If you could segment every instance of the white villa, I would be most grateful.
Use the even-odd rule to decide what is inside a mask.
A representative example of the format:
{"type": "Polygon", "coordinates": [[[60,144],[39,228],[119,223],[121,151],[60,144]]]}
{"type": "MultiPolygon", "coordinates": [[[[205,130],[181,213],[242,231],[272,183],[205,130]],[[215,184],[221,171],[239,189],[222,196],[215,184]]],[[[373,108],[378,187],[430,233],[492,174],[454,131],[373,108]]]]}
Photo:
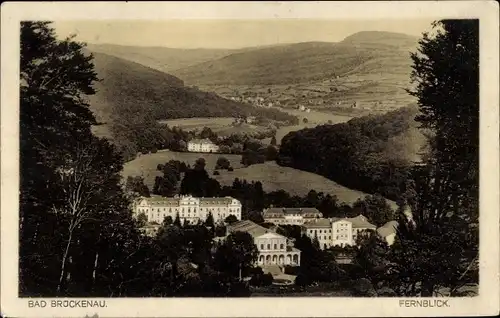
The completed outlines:
{"type": "Polygon", "coordinates": [[[301,225],[309,221],[319,218],[323,216],[321,212],[315,208],[269,208],[263,210],[263,217],[266,222],[273,223],[277,225],[301,225]]]}
{"type": "Polygon", "coordinates": [[[211,140],[207,139],[196,139],[192,140],[187,143],[187,147],[188,151],[193,152],[206,152],[211,153],[209,152],[214,152],[214,153],[219,151],[219,146],[213,143],[211,140]]]}
{"type": "Polygon", "coordinates": [[[356,240],[359,234],[364,231],[376,231],[376,226],[368,222],[368,220],[362,215],[359,216],[351,218],[337,218],[323,219],[323,218],[312,220],[303,224],[302,229],[302,233],[305,234],[312,239],[317,238],[320,244],[320,248],[323,249],[335,246],[345,247],[346,246],[356,246],[356,240]]]}
{"type": "Polygon", "coordinates": [[[162,197],[158,196],[152,197],[142,197],[134,204],[134,215],[136,216],[142,212],[146,215],[148,222],[156,222],[161,224],[168,215],[174,220],[178,212],[181,222],[185,221],[191,224],[195,224],[199,221],[205,221],[211,211],[215,223],[222,222],[230,215],[234,215],[239,221],[241,217],[242,206],[240,201],[231,197],[198,198],[189,196],[162,197]]]}
{"type": "Polygon", "coordinates": [[[237,231],[249,233],[254,239],[254,242],[257,247],[259,254],[257,260],[257,266],[264,267],[267,265],[284,265],[299,266],[301,251],[293,247],[293,243],[288,238],[261,226],[249,220],[243,220],[227,226],[227,235],[237,231]]]}

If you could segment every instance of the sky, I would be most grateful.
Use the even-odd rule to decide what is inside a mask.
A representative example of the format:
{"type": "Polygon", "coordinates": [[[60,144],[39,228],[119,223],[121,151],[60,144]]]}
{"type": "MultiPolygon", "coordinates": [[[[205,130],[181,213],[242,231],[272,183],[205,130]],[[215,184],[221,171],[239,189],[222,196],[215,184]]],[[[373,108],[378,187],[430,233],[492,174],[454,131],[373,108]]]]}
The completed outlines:
{"type": "Polygon", "coordinates": [[[270,20],[167,20],[163,21],[129,20],[56,21],[53,25],[58,36],[63,38],[71,34],[76,34],[79,41],[95,44],[111,44],[141,46],[158,46],[176,48],[236,48],[287,43],[293,43],[313,41],[337,42],[354,33],[362,31],[389,31],[421,36],[423,31],[429,31],[432,20],[413,20],[409,19],[401,20],[351,20],[275,19],[270,20]]]}

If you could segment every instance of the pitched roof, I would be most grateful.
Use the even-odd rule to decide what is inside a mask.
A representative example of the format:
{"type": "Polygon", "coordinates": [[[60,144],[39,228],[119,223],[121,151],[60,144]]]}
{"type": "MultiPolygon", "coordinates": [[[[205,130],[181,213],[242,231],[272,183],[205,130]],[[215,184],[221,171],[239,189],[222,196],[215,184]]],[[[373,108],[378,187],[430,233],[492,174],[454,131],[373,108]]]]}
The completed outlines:
{"type": "Polygon", "coordinates": [[[368,222],[367,218],[362,215],[358,215],[358,216],[351,218],[346,219],[348,220],[352,223],[352,227],[355,228],[369,228],[376,229],[376,226],[368,222]]]}
{"type": "Polygon", "coordinates": [[[158,206],[170,206],[174,207],[179,206],[181,200],[187,198],[195,199],[199,202],[200,206],[219,205],[226,205],[231,203],[235,199],[231,197],[211,197],[207,198],[189,197],[169,197],[153,196],[151,197],[143,197],[137,201],[146,200],[148,204],[158,206]]]}
{"type": "Polygon", "coordinates": [[[365,228],[376,229],[376,226],[370,223],[369,222],[366,217],[362,215],[358,215],[358,216],[350,218],[339,218],[337,217],[331,218],[332,223],[333,222],[342,221],[346,221],[351,222],[352,226],[352,228],[365,228]]]}
{"type": "Polygon", "coordinates": [[[204,138],[206,139],[194,139],[188,142],[188,143],[203,144],[214,144],[210,139],[204,138]]]}
{"type": "Polygon", "coordinates": [[[234,198],[226,197],[214,197],[210,198],[199,198],[200,207],[202,205],[226,205],[231,203],[233,199],[234,198]]]}
{"type": "Polygon", "coordinates": [[[339,221],[344,221],[351,222],[353,228],[363,228],[376,229],[376,226],[368,222],[368,220],[363,215],[359,215],[352,218],[344,218],[334,217],[329,219],[321,218],[305,222],[303,226],[309,228],[324,228],[331,227],[331,223],[339,221]]]}
{"type": "Polygon", "coordinates": [[[320,219],[315,219],[304,223],[303,226],[307,228],[330,228],[331,226],[330,220],[329,219],[319,218],[320,219]]]}
{"type": "Polygon", "coordinates": [[[238,232],[236,231],[246,232],[253,236],[255,238],[263,235],[267,233],[272,233],[278,235],[280,235],[255,223],[249,220],[241,220],[243,221],[239,221],[227,226],[227,230],[229,233],[238,232]]]}
{"type": "Polygon", "coordinates": [[[377,229],[377,232],[380,236],[385,238],[386,237],[392,234],[395,234],[397,230],[398,224],[398,222],[396,221],[390,221],[385,224],[377,229]]]}
{"type": "Polygon", "coordinates": [[[274,208],[269,208],[264,210],[263,213],[263,217],[279,216],[283,216],[289,214],[299,214],[306,217],[313,217],[317,215],[322,215],[320,211],[315,208],[306,207],[300,208],[283,208],[275,207],[277,208],[272,207],[274,208]]]}

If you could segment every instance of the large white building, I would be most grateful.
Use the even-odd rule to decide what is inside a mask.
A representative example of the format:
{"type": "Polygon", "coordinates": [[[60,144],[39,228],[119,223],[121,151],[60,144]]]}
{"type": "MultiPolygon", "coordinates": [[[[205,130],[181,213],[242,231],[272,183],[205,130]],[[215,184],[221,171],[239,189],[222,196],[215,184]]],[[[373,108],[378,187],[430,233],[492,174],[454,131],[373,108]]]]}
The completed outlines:
{"type": "Polygon", "coordinates": [[[317,219],[309,221],[303,224],[302,229],[302,233],[307,235],[311,239],[317,238],[320,244],[320,248],[323,249],[335,246],[345,247],[346,246],[355,246],[357,238],[364,231],[376,231],[376,226],[368,222],[368,220],[362,215],[351,218],[343,218],[317,219]]]}
{"type": "Polygon", "coordinates": [[[148,222],[162,223],[165,218],[169,216],[174,220],[178,212],[181,222],[185,221],[191,224],[195,224],[199,221],[205,222],[210,212],[216,223],[223,222],[229,215],[233,215],[240,221],[241,217],[242,206],[240,201],[231,197],[197,198],[198,197],[187,196],[165,197],[154,196],[156,197],[143,197],[138,200],[134,207],[134,212],[136,216],[142,212],[146,215],[148,222]]]}
{"type": "Polygon", "coordinates": [[[273,223],[277,225],[301,225],[309,221],[322,217],[322,213],[315,208],[269,208],[264,210],[262,214],[265,222],[273,223]]]}
{"type": "Polygon", "coordinates": [[[214,153],[219,151],[219,146],[213,143],[211,140],[207,139],[195,139],[193,140],[192,140],[187,143],[187,147],[188,151],[193,152],[201,152],[214,153]]]}
{"type": "Polygon", "coordinates": [[[300,257],[301,251],[294,247],[292,242],[288,238],[248,220],[243,220],[227,226],[227,235],[238,231],[249,233],[253,238],[259,254],[257,260],[256,265],[263,267],[267,265],[281,265],[300,266],[300,257]]]}

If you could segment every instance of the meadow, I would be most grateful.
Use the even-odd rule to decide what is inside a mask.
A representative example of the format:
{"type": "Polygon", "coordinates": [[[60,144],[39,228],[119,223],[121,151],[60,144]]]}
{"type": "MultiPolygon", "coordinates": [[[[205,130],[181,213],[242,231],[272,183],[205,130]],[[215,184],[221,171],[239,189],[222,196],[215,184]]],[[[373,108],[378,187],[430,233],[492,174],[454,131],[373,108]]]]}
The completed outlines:
{"type": "Polygon", "coordinates": [[[162,120],[158,122],[162,124],[166,124],[170,127],[178,127],[188,131],[198,129],[202,129],[203,127],[207,127],[213,130],[220,129],[229,128],[234,120],[234,117],[219,117],[215,118],[203,117],[198,117],[196,118],[186,118],[162,120]]]}
{"type": "Polygon", "coordinates": [[[293,195],[304,196],[312,189],[318,192],[322,192],[326,194],[336,195],[340,202],[344,202],[351,204],[359,198],[364,198],[367,194],[359,191],[353,190],[338,184],[333,181],[316,174],[287,167],[282,167],[271,161],[261,164],[257,164],[242,168],[238,168],[231,172],[223,170],[218,176],[211,176],[219,181],[221,185],[231,185],[235,178],[244,179],[248,181],[261,181],[264,191],[269,192],[283,189],[285,191],[293,195]]]}
{"type": "Polygon", "coordinates": [[[231,166],[236,169],[242,167],[241,162],[241,155],[222,154],[204,153],[178,152],[170,151],[166,150],[155,153],[141,155],[135,159],[124,164],[124,168],[122,172],[122,175],[125,180],[129,176],[143,176],[145,184],[149,187],[150,191],[154,185],[155,177],[164,175],[156,169],[158,164],[164,164],[171,160],[177,160],[193,166],[196,160],[203,157],[207,163],[205,168],[210,175],[212,175],[216,162],[219,157],[223,156],[231,162],[231,166]]]}
{"type": "Polygon", "coordinates": [[[207,161],[205,168],[211,177],[219,181],[221,185],[232,185],[235,178],[244,179],[248,181],[261,181],[264,191],[269,192],[282,189],[290,194],[295,195],[304,196],[312,189],[318,192],[322,192],[326,194],[336,195],[340,202],[345,202],[351,204],[359,198],[363,198],[366,194],[360,191],[353,190],[338,184],[333,181],[316,174],[287,167],[278,166],[275,162],[266,162],[262,164],[257,164],[245,167],[240,164],[241,155],[202,153],[188,153],[168,151],[162,151],[157,153],[142,155],[132,161],[125,163],[122,174],[125,180],[128,176],[143,176],[147,186],[152,189],[154,182],[156,176],[162,176],[162,173],[156,169],[158,164],[163,164],[171,160],[178,160],[184,162],[193,166],[194,162],[199,158],[203,158],[207,161]],[[220,175],[213,175],[214,168],[218,158],[223,156],[230,161],[234,171],[219,170],[220,175]]]}

